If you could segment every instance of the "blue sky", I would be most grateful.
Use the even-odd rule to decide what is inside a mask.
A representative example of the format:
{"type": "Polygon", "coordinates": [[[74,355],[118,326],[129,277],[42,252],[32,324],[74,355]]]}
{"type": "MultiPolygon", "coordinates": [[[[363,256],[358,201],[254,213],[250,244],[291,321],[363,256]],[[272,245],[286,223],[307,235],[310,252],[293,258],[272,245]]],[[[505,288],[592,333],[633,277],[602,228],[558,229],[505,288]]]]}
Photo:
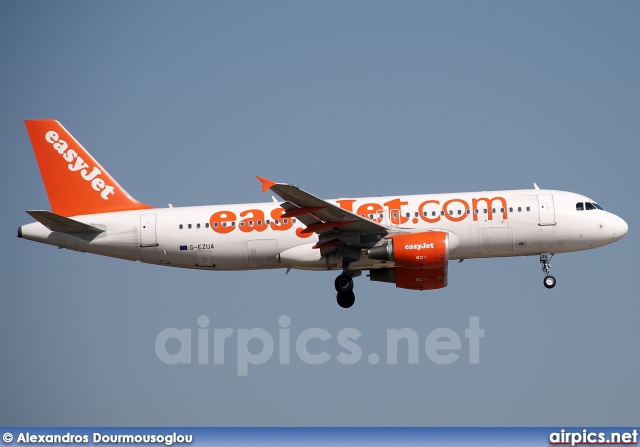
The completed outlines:
{"type": "Polygon", "coordinates": [[[3,205],[0,333],[2,425],[359,425],[637,425],[640,397],[636,376],[639,368],[636,206],[640,108],[639,5],[635,2],[110,2],[24,2],[0,4],[1,119],[5,161],[0,164],[0,195],[3,205]],[[552,292],[544,289],[537,258],[477,260],[451,265],[446,290],[419,293],[357,278],[357,305],[345,312],[335,304],[334,272],[202,272],[149,266],[61,250],[15,238],[17,227],[32,220],[23,210],[50,208],[22,120],[30,118],[57,118],[134,197],[155,207],[269,201],[254,175],[291,183],[324,198],[529,188],[535,180],[541,187],[583,193],[629,222],[630,232],[621,242],[598,250],[557,256],[553,263],[558,285],[552,292]],[[200,315],[210,318],[209,328],[262,329],[277,337],[280,317],[288,315],[293,338],[309,328],[324,328],[333,338],[311,348],[333,355],[325,365],[309,365],[297,359],[281,366],[275,357],[238,378],[233,348],[225,365],[165,365],[153,350],[156,337],[166,328],[197,330],[200,315]],[[367,354],[384,352],[386,329],[411,328],[424,340],[433,329],[448,328],[461,335],[474,315],[485,330],[479,365],[468,364],[464,345],[458,362],[437,366],[422,353],[419,364],[368,364],[367,354]],[[337,362],[336,335],[345,327],[360,331],[363,360],[352,366],[337,362]]]}

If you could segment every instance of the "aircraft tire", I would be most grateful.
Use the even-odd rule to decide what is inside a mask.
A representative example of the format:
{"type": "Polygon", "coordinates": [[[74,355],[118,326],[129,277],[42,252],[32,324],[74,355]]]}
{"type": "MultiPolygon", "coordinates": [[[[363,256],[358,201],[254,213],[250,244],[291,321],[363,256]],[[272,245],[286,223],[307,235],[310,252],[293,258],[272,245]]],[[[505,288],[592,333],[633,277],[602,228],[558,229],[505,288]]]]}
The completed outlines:
{"type": "Polygon", "coordinates": [[[354,292],[350,290],[351,291],[338,292],[337,295],[337,301],[339,306],[343,308],[350,308],[355,302],[355,296],[354,292]]]}
{"type": "Polygon", "coordinates": [[[556,280],[554,276],[549,275],[544,278],[544,282],[543,283],[546,288],[549,289],[553,288],[556,284],[556,280]]]}
{"type": "Polygon", "coordinates": [[[348,292],[353,290],[353,280],[351,276],[343,273],[336,278],[334,284],[335,284],[335,288],[337,292],[348,292]]]}

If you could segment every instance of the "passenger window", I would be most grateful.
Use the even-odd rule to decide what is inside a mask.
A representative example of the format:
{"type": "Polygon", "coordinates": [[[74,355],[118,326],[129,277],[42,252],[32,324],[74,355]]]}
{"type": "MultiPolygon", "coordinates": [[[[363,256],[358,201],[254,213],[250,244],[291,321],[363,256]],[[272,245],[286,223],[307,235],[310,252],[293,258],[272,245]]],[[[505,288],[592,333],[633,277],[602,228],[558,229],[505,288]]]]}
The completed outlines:
{"type": "Polygon", "coordinates": [[[461,215],[462,213],[462,211],[460,210],[458,210],[458,215],[461,215]]]}
{"type": "Polygon", "coordinates": [[[592,203],[588,202],[585,203],[586,207],[586,210],[594,210],[596,209],[593,205],[592,203]]]}
{"type": "Polygon", "coordinates": [[[527,213],[528,212],[530,211],[530,207],[528,205],[526,208],[527,213]]]}
{"type": "Polygon", "coordinates": [[[393,218],[398,218],[398,213],[394,212],[393,214],[393,218]]]}
{"type": "Polygon", "coordinates": [[[406,217],[410,217],[410,212],[407,212],[406,215],[406,217]]]}
{"type": "Polygon", "coordinates": [[[502,207],[500,210],[501,213],[504,213],[505,211],[504,207],[503,209],[502,207]]]}
{"type": "Polygon", "coordinates": [[[261,226],[262,225],[262,221],[260,220],[258,220],[257,223],[258,226],[261,226]]]}
{"type": "Polygon", "coordinates": [[[218,223],[216,221],[214,224],[214,228],[217,228],[218,227],[218,223]]]}
{"type": "Polygon", "coordinates": [[[521,212],[522,210],[522,208],[520,207],[518,207],[518,212],[521,212]]]}
{"type": "Polygon", "coordinates": [[[510,207],[509,210],[509,212],[513,212],[513,207],[510,207]]]}
{"type": "Polygon", "coordinates": [[[477,209],[475,209],[474,212],[475,214],[479,214],[479,210],[477,209]]]}
{"type": "Polygon", "coordinates": [[[419,213],[417,212],[415,212],[414,217],[418,217],[419,215],[419,213]]]}
{"type": "Polygon", "coordinates": [[[584,210],[584,204],[585,203],[580,202],[576,203],[576,210],[578,211],[580,211],[584,210]]]}
{"type": "Polygon", "coordinates": [[[188,229],[191,229],[192,228],[192,224],[188,224],[188,229]]]}
{"type": "Polygon", "coordinates": [[[292,223],[296,223],[296,219],[294,217],[292,220],[292,223]]]}
{"type": "Polygon", "coordinates": [[[432,211],[432,216],[436,216],[436,212],[434,211],[432,211]]]}
{"type": "Polygon", "coordinates": [[[248,223],[251,228],[253,225],[253,221],[251,220],[250,219],[248,223]]]}
{"type": "Polygon", "coordinates": [[[241,221],[239,226],[242,227],[244,226],[244,221],[241,221]]]}
{"type": "Polygon", "coordinates": [[[198,229],[201,227],[200,223],[199,223],[196,225],[198,229]]]}
{"type": "Polygon", "coordinates": [[[266,225],[269,225],[270,224],[270,220],[267,219],[265,222],[266,225]]]}
{"type": "Polygon", "coordinates": [[[453,210],[449,210],[449,214],[452,215],[453,215],[453,210]]]}
{"type": "MultiPolygon", "coordinates": [[[[379,218],[382,219],[383,219],[384,215],[383,214],[379,214],[379,218]]],[[[426,216],[426,213],[425,214],[426,216]]]]}
{"type": "Polygon", "coordinates": [[[440,216],[444,216],[445,212],[444,214],[444,210],[442,210],[440,214],[442,215],[440,216]]]}
{"type": "Polygon", "coordinates": [[[484,214],[487,214],[487,209],[485,209],[483,210],[484,214]]]}
{"type": "Polygon", "coordinates": [[[206,223],[205,226],[207,228],[209,228],[210,227],[209,223],[206,223]]]}
{"type": "Polygon", "coordinates": [[[426,217],[427,217],[428,213],[425,211],[423,211],[423,216],[426,217]]]}
{"type": "Polygon", "coordinates": [[[183,224],[180,224],[179,227],[179,229],[183,229],[183,224]]]}
{"type": "Polygon", "coordinates": [[[231,222],[231,226],[234,227],[236,226],[236,222],[234,221],[235,222],[231,222]]]}
{"type": "Polygon", "coordinates": [[[492,208],[492,213],[496,213],[496,209],[494,208],[492,208]]]}

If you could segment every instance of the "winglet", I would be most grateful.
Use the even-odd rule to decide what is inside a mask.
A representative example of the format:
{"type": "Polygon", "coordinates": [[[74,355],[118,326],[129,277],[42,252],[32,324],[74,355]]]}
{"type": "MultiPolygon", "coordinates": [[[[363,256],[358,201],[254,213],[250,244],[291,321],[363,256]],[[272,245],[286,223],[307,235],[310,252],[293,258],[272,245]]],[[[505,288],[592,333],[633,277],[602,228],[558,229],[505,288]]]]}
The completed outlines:
{"type": "Polygon", "coordinates": [[[533,184],[535,189],[538,190],[540,189],[536,183],[534,182],[533,184]]]}
{"type": "Polygon", "coordinates": [[[269,190],[272,186],[276,185],[276,182],[274,182],[265,178],[260,176],[256,176],[258,180],[260,180],[262,184],[262,192],[265,192],[269,190]]]}

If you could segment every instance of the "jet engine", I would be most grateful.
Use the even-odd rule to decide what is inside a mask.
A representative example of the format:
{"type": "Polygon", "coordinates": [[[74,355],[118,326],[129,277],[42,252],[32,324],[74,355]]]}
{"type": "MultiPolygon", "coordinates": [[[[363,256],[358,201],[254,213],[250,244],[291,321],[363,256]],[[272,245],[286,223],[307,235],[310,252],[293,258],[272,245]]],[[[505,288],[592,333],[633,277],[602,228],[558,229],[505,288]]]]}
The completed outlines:
{"type": "Polygon", "coordinates": [[[370,270],[370,280],[395,283],[396,287],[417,290],[427,290],[443,288],[447,285],[447,266],[449,254],[457,249],[457,239],[454,234],[450,239],[449,233],[441,231],[426,232],[394,235],[386,238],[382,243],[368,250],[368,257],[371,259],[394,262],[395,268],[374,269],[370,270]]]}

